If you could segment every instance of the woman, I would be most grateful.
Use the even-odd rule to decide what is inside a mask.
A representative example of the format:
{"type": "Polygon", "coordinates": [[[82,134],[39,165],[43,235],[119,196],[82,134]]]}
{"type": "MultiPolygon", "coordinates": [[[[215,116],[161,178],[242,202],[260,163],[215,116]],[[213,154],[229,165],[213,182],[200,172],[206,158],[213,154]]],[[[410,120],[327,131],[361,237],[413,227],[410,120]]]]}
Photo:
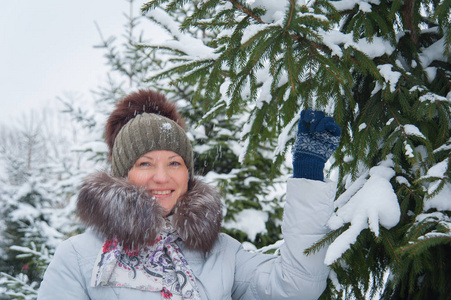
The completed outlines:
{"type": "Polygon", "coordinates": [[[244,250],[239,242],[227,235],[220,233],[222,217],[221,201],[214,190],[194,176],[192,148],[183,128],[183,122],[172,103],[168,102],[163,95],[150,91],[140,91],[126,97],[118,103],[106,123],[105,138],[110,150],[111,174],[104,172],[97,173],[86,179],[80,190],[77,207],[80,218],[89,228],[85,233],[68,239],[59,246],[41,284],[38,299],[134,299],[317,299],[325,288],[329,271],[324,262],[325,248],[307,257],[303,251],[327,233],[326,223],[332,211],[335,188],[332,182],[323,182],[323,165],[338,145],[340,129],[331,119],[320,112],[302,111],[293,154],[294,178],[289,178],[283,225],[284,243],[281,247],[279,256],[251,253],[244,250]]]}

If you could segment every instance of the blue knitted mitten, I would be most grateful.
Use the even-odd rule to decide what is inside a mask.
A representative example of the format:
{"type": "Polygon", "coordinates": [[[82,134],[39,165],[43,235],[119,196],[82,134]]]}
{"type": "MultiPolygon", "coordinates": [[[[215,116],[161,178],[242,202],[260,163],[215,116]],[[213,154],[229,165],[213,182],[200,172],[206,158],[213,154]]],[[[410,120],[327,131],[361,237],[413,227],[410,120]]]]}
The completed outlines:
{"type": "Polygon", "coordinates": [[[293,178],[304,178],[324,181],[323,171],[325,163],[331,156],[338,146],[340,140],[341,130],[339,126],[334,121],[332,117],[326,117],[324,113],[320,111],[313,111],[309,109],[301,112],[300,119],[298,126],[298,130],[293,151],[293,178]]]}

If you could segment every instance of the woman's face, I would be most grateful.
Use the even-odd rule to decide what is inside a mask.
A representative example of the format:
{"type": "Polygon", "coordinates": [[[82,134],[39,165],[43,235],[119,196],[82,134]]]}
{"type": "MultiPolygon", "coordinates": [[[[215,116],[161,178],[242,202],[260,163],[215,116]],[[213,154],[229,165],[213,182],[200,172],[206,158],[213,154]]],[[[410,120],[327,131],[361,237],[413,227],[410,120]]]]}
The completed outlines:
{"type": "Polygon", "coordinates": [[[159,204],[159,205],[165,209],[165,215],[169,214],[175,205],[179,197],[186,193],[188,188],[188,170],[182,157],[174,152],[163,150],[155,150],[142,155],[135,163],[128,173],[128,180],[132,183],[139,186],[146,187],[159,204]]]}

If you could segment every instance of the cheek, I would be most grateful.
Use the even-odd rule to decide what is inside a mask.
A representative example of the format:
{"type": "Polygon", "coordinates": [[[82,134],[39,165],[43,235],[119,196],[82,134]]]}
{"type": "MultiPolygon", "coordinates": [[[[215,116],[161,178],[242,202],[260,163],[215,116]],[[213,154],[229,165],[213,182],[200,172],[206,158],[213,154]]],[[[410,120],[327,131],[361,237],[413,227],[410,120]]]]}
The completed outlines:
{"type": "Polygon", "coordinates": [[[142,186],[146,184],[147,180],[146,174],[142,172],[137,171],[134,169],[133,169],[129,171],[128,178],[129,182],[136,185],[142,186]]]}
{"type": "Polygon", "coordinates": [[[183,191],[181,193],[182,195],[186,193],[188,189],[188,181],[186,181],[181,190],[183,191]]]}
{"type": "Polygon", "coordinates": [[[187,192],[188,188],[188,180],[189,178],[187,170],[186,173],[183,174],[180,179],[181,191],[182,191],[181,194],[183,194],[187,192]]]}

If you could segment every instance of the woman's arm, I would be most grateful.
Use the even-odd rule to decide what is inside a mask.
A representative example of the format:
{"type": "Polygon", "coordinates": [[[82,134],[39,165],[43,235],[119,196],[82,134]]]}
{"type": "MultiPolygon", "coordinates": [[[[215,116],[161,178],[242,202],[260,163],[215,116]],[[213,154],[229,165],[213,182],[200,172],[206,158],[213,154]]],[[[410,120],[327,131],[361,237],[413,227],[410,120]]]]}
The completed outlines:
{"type": "Polygon", "coordinates": [[[70,239],[63,242],[57,249],[53,258],[46,271],[42,282],[38,292],[38,300],[58,300],[62,299],[73,300],[89,300],[85,287],[85,282],[80,267],[79,257],[72,243],[71,239],[70,239]]]}
{"type": "Polygon", "coordinates": [[[317,299],[325,288],[329,269],[324,263],[326,247],[308,256],[304,255],[304,250],[320,239],[328,230],[325,225],[332,212],[335,189],[334,183],[309,180],[305,179],[289,179],[287,189],[287,203],[285,207],[283,226],[284,243],[280,249],[280,257],[250,253],[241,248],[236,255],[236,266],[235,281],[233,293],[233,299],[317,299]]]}
{"type": "Polygon", "coordinates": [[[317,299],[325,289],[329,270],[324,263],[326,248],[321,249],[315,253],[308,256],[304,255],[305,250],[323,237],[328,231],[326,224],[332,213],[335,194],[335,184],[331,182],[323,182],[323,171],[325,163],[338,146],[341,130],[331,117],[326,117],[323,112],[307,110],[301,112],[295,144],[293,150],[293,177],[287,181],[287,200],[284,209],[284,217],[282,229],[285,243],[280,248],[280,257],[269,260],[262,256],[246,254],[242,249],[237,252],[234,299],[317,299]]]}

